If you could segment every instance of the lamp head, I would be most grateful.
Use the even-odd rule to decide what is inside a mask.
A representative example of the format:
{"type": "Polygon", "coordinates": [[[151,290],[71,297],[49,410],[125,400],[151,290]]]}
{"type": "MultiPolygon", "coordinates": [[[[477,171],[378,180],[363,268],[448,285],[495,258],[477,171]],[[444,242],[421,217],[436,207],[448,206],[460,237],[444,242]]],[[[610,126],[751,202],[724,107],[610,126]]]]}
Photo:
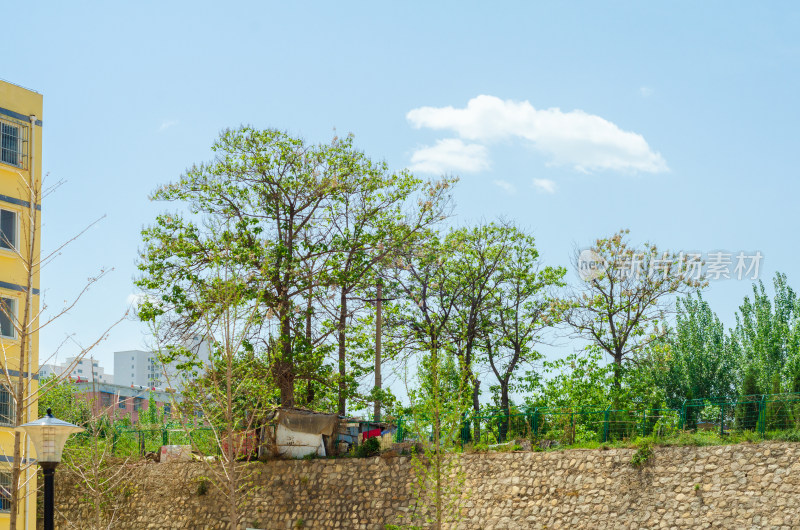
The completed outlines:
{"type": "Polygon", "coordinates": [[[62,458],[63,448],[67,439],[71,434],[81,432],[86,429],[53,417],[52,410],[48,408],[45,417],[19,426],[14,430],[26,433],[32,439],[36,451],[37,459],[40,464],[58,464],[62,458]]]}

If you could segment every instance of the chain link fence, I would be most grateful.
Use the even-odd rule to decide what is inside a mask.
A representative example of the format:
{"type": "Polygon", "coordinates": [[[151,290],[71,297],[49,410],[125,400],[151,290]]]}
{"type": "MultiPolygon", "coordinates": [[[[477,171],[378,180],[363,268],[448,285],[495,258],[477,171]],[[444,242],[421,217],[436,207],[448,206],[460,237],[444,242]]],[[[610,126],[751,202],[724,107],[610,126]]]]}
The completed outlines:
{"type": "MultiPolygon", "coordinates": [[[[524,439],[537,443],[546,442],[561,445],[573,445],[591,442],[603,443],[628,440],[638,437],[668,438],[683,432],[709,431],[724,436],[734,432],[738,433],[751,432],[762,438],[772,438],[789,431],[800,431],[800,393],[745,396],[732,400],[713,398],[687,400],[677,409],[638,406],[630,409],[615,409],[611,407],[552,408],[544,407],[497,409],[464,414],[460,437],[461,444],[497,444],[524,439]]],[[[407,441],[412,435],[412,418],[398,418],[397,441],[407,441]]]]}

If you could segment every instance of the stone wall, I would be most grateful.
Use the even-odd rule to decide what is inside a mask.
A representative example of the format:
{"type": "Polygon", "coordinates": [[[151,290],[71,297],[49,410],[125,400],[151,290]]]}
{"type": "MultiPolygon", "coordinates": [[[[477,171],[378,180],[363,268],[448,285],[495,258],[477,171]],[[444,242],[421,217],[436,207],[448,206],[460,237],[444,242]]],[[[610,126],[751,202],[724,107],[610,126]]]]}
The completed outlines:
{"type": "MultiPolygon", "coordinates": [[[[466,478],[460,529],[575,528],[800,528],[800,444],[764,443],[711,447],[659,447],[640,469],[629,465],[634,451],[626,449],[472,454],[460,456],[466,478]]],[[[373,458],[302,461],[281,461],[253,464],[255,491],[244,522],[248,527],[268,529],[309,528],[382,529],[411,507],[413,467],[407,457],[377,457],[373,458]]],[[[175,464],[148,464],[135,491],[126,498],[114,529],[227,528],[223,498],[214,488],[199,496],[199,480],[207,471],[202,462],[175,464]]],[[[64,473],[58,473],[57,508],[65,518],[78,522],[88,515],[79,491],[64,473]]]]}

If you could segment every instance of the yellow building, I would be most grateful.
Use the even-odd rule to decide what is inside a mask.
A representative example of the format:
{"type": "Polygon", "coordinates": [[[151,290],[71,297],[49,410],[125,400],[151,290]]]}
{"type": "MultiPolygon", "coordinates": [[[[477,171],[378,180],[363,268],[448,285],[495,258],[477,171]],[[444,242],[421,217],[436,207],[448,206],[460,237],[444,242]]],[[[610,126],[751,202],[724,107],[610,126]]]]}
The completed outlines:
{"type": "MultiPolygon", "coordinates": [[[[31,332],[38,323],[34,321],[39,309],[39,248],[40,238],[42,123],[43,99],[39,93],[0,80],[0,530],[10,525],[10,490],[12,486],[12,463],[14,459],[14,426],[36,419],[38,415],[36,398],[38,363],[38,334],[31,332]],[[22,414],[18,414],[17,402],[21,396],[23,405],[22,414]]],[[[34,529],[36,521],[36,468],[31,468],[21,474],[20,481],[22,497],[17,528],[34,529]]],[[[20,447],[21,459],[35,458],[30,442],[22,436],[20,447]]]]}

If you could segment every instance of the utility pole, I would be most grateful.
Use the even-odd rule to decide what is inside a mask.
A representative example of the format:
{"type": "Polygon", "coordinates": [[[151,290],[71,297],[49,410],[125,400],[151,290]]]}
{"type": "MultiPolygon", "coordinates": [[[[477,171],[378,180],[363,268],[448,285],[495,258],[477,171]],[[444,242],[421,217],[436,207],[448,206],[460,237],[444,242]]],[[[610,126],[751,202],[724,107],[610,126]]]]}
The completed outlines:
{"type": "MultiPolygon", "coordinates": [[[[387,301],[394,300],[394,298],[383,298],[382,287],[382,279],[378,278],[376,286],[377,290],[377,295],[375,299],[359,299],[365,302],[370,303],[375,302],[376,308],[375,368],[375,389],[381,390],[382,386],[382,376],[381,372],[382,356],[382,348],[381,344],[382,332],[382,302],[387,301]]],[[[381,411],[381,403],[380,399],[376,399],[374,406],[374,422],[380,421],[381,411]]]]}

